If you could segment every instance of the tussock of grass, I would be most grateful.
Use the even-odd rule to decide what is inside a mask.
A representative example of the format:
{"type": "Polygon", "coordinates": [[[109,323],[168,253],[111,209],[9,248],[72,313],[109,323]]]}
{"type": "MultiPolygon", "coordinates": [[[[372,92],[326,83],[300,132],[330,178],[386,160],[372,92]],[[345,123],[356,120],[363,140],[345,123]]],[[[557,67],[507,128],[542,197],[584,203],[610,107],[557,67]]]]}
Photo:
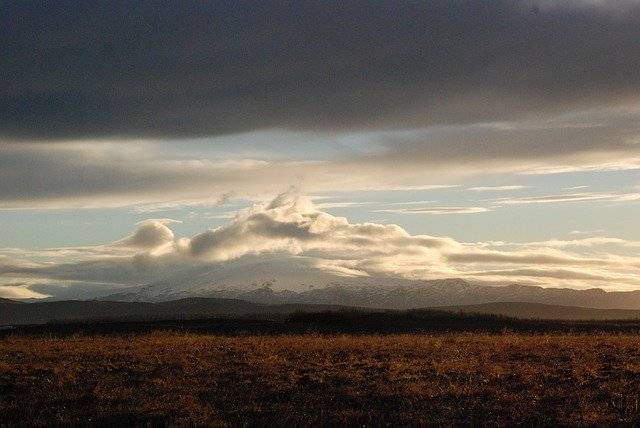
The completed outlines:
{"type": "Polygon", "coordinates": [[[188,333],[158,332],[136,335],[45,337],[10,336],[0,340],[0,424],[102,424],[313,425],[378,425],[474,423],[491,424],[590,424],[639,423],[640,369],[640,336],[619,334],[481,334],[455,333],[435,335],[297,335],[226,337],[188,333]]]}

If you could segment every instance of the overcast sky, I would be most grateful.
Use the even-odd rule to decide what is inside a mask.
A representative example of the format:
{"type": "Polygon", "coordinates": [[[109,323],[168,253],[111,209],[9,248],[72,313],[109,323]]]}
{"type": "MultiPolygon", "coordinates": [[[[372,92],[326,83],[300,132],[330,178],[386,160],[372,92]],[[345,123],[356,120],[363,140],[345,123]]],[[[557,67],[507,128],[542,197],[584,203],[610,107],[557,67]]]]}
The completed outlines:
{"type": "Polygon", "coordinates": [[[520,282],[550,286],[640,288],[640,148],[640,2],[634,0],[361,2],[83,2],[61,1],[0,3],[0,296],[37,297],[33,282],[97,281],[95,272],[87,273],[87,263],[100,261],[102,270],[132,265],[129,276],[117,283],[140,284],[149,279],[135,270],[135,261],[148,257],[160,264],[219,262],[243,256],[246,252],[307,254],[345,272],[431,278],[458,276],[501,283],[520,282]],[[158,240],[141,245],[126,242],[142,228],[158,240]],[[352,233],[368,246],[353,260],[342,254],[353,250],[352,233]],[[388,228],[412,241],[397,241],[390,250],[383,235],[388,228]],[[254,229],[256,211],[277,225],[254,229]],[[446,243],[434,249],[419,240],[426,235],[446,243]],[[338,233],[345,241],[326,248],[338,233]],[[404,244],[422,249],[407,253],[404,244]]]}

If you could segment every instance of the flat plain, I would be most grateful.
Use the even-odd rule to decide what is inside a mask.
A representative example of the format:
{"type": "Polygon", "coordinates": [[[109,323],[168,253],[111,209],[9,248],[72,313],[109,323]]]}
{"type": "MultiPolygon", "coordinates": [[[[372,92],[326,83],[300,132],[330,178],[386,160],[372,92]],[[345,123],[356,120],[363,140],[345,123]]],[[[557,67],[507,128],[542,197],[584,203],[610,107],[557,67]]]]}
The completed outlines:
{"type": "Polygon", "coordinates": [[[640,424],[640,335],[620,333],[528,333],[481,334],[463,333],[381,335],[253,335],[232,337],[184,332],[161,331],[141,334],[51,336],[47,335],[8,335],[0,340],[0,425],[148,425],[281,426],[308,425],[368,426],[486,424],[499,425],[580,424],[640,424]]]}

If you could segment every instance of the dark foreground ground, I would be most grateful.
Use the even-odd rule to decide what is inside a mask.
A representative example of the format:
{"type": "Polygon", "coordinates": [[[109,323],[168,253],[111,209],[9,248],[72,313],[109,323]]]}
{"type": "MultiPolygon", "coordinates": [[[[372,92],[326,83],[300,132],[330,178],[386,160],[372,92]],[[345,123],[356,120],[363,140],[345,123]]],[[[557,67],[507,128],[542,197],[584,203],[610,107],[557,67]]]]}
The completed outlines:
{"type": "Polygon", "coordinates": [[[0,425],[209,425],[256,426],[330,425],[351,426],[485,424],[511,425],[586,424],[640,424],[640,336],[628,333],[465,333],[325,335],[309,334],[225,336],[188,332],[159,331],[155,332],[100,335],[10,335],[0,339],[0,425]]]}

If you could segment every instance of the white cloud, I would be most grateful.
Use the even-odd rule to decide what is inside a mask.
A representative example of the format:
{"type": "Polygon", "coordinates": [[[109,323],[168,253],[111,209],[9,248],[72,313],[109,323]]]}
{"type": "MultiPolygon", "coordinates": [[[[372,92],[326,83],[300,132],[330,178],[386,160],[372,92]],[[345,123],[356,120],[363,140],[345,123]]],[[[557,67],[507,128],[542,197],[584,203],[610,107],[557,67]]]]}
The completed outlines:
{"type": "Polygon", "coordinates": [[[576,190],[589,188],[589,186],[585,185],[578,185],[580,186],[577,186],[567,187],[562,190],[576,190]]]}
{"type": "MultiPolygon", "coordinates": [[[[621,160],[609,161],[601,160],[577,162],[575,164],[545,165],[535,166],[519,172],[520,174],[527,175],[549,175],[582,172],[622,171],[635,170],[640,169],[640,158],[636,156],[621,160]]],[[[634,151],[631,152],[635,155],[634,151]]]]}
{"type": "Polygon", "coordinates": [[[235,217],[236,213],[235,211],[215,212],[199,212],[191,211],[187,214],[186,218],[191,219],[196,219],[194,218],[203,219],[207,219],[226,220],[231,219],[235,217]]]}
{"type": "Polygon", "coordinates": [[[134,233],[111,245],[114,247],[122,246],[147,251],[154,255],[161,254],[170,250],[174,243],[174,236],[173,231],[167,226],[178,221],[168,219],[150,219],[138,223],[138,227],[134,233]]]}
{"type": "Polygon", "coordinates": [[[420,208],[392,209],[375,210],[374,212],[380,212],[402,214],[423,214],[438,215],[461,214],[471,214],[482,213],[491,211],[490,209],[482,207],[473,207],[451,206],[434,206],[436,207],[420,208]]]}
{"type": "Polygon", "coordinates": [[[640,247],[640,241],[631,241],[620,238],[601,236],[596,236],[587,238],[571,240],[558,240],[556,239],[538,242],[533,242],[527,243],[528,246],[551,247],[593,247],[605,245],[615,245],[625,247],[640,247]]]}
{"type": "Polygon", "coordinates": [[[569,232],[569,235],[587,235],[600,234],[605,233],[605,229],[598,229],[596,230],[585,230],[587,231],[581,230],[573,230],[569,232]]]}
{"type": "Polygon", "coordinates": [[[382,204],[382,205],[387,206],[409,205],[416,205],[431,204],[439,202],[438,200],[418,200],[420,201],[415,201],[395,202],[391,202],[382,204]]]}
{"type": "Polygon", "coordinates": [[[465,190],[480,192],[497,192],[504,191],[519,190],[528,188],[531,186],[515,185],[507,185],[503,186],[486,186],[470,187],[465,190]]]}
{"type": "Polygon", "coordinates": [[[640,193],[626,193],[604,192],[599,193],[595,192],[585,192],[581,193],[561,194],[512,198],[497,198],[494,203],[501,205],[539,204],[574,202],[604,201],[619,202],[633,201],[640,200],[640,193]]]}
{"type": "Polygon", "coordinates": [[[15,299],[40,299],[50,297],[49,295],[37,292],[32,290],[25,286],[4,285],[0,285],[0,298],[15,299]]]}
{"type": "Polygon", "coordinates": [[[364,206],[373,204],[373,202],[327,202],[315,204],[317,208],[322,210],[336,208],[344,208],[364,206]]]}

